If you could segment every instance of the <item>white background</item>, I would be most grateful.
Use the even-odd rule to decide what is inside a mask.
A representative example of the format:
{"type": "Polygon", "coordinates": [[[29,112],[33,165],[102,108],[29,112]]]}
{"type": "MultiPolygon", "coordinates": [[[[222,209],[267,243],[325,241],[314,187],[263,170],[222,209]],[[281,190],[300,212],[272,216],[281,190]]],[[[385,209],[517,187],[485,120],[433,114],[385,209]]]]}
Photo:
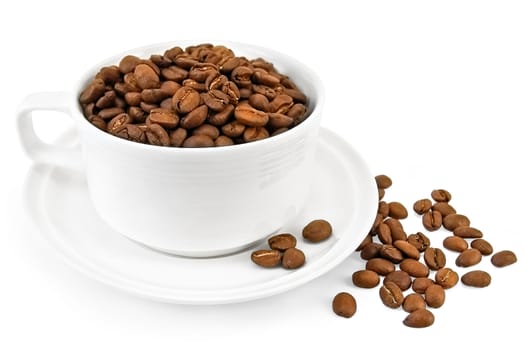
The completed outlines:
{"type": "MultiPolygon", "coordinates": [[[[342,347],[383,347],[393,342],[400,348],[421,343],[432,348],[455,345],[519,346],[522,342],[524,306],[523,289],[526,232],[523,227],[525,187],[523,120],[526,116],[526,9],[522,1],[344,1],[294,2],[278,1],[250,2],[214,1],[124,2],[97,1],[73,2],[18,0],[2,6],[0,26],[2,41],[0,92],[2,102],[0,248],[0,349],[52,348],[57,349],[147,349],[191,347],[252,348],[318,346],[334,340],[342,347]],[[447,292],[446,304],[435,312],[435,326],[419,330],[403,327],[404,311],[387,309],[380,303],[376,290],[360,290],[352,286],[349,276],[363,265],[356,253],[328,274],[290,292],[264,299],[240,304],[204,307],[169,305],[132,297],[91,280],[66,265],[28,222],[21,209],[21,190],[30,162],[21,151],[14,126],[14,110],[28,92],[66,90],[84,70],[100,60],[124,50],[146,44],[181,39],[200,39],[211,41],[216,38],[268,46],[301,59],[319,73],[328,91],[323,124],[341,134],[366,158],[373,173],[387,173],[395,181],[385,200],[398,200],[410,207],[415,199],[428,196],[432,189],[442,187],[453,193],[453,205],[468,216],[497,250],[515,249],[520,262],[504,269],[492,268],[487,257],[480,266],[493,274],[493,285],[481,291],[459,286],[447,292]],[[351,320],[338,317],[331,312],[332,296],[343,289],[356,295],[359,310],[351,320]]],[[[411,214],[406,225],[410,232],[420,228],[417,218],[411,214]]],[[[440,246],[445,233],[429,234],[435,245],[440,246]]],[[[39,124],[39,130],[48,138],[57,133],[39,124]]]]}

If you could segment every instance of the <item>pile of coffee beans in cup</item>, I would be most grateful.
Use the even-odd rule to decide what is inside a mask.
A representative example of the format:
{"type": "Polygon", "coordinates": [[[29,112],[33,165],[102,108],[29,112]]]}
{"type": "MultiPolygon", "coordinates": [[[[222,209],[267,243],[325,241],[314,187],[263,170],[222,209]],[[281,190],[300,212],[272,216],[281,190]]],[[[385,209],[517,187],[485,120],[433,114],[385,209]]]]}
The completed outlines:
{"type": "MultiPolygon", "coordinates": [[[[431,192],[431,198],[423,198],[414,202],[413,209],[420,217],[423,226],[429,233],[443,228],[450,233],[442,242],[444,248],[458,254],[454,262],[455,269],[448,267],[446,255],[442,249],[432,245],[429,237],[421,232],[407,234],[401,221],[408,217],[408,210],[399,202],[387,202],[383,200],[386,189],[392,185],[392,181],[387,175],[377,175],[376,179],[379,195],[377,216],[371,229],[357,249],[362,259],[366,261],[365,268],[352,273],[352,282],[356,287],[373,289],[383,280],[378,292],[381,302],[386,306],[393,309],[401,308],[408,313],[402,324],[411,327],[419,328],[431,326],[435,319],[431,309],[443,307],[446,297],[446,291],[457,285],[459,281],[466,286],[482,288],[491,284],[491,275],[486,271],[474,269],[459,276],[459,270],[475,266],[486,256],[491,256],[491,263],[498,268],[510,265],[518,261],[516,256],[511,250],[503,250],[495,253],[492,245],[484,239],[482,231],[472,226],[469,218],[465,215],[458,213],[450,203],[452,196],[446,189],[436,189],[431,192]]],[[[333,311],[338,315],[345,317],[352,317],[356,311],[356,302],[353,296],[346,292],[340,292],[333,299],[333,311]]]]}
{"type": "Polygon", "coordinates": [[[278,72],[272,63],[260,58],[251,59],[236,55],[226,46],[206,44],[185,47],[173,47],[160,54],[152,54],[148,59],[130,55],[123,57],[117,65],[102,67],[78,97],[86,119],[100,129],[118,137],[136,142],[160,146],[185,147],[189,148],[223,146],[252,142],[282,133],[299,124],[307,117],[307,97],[287,76],[278,72]]]}

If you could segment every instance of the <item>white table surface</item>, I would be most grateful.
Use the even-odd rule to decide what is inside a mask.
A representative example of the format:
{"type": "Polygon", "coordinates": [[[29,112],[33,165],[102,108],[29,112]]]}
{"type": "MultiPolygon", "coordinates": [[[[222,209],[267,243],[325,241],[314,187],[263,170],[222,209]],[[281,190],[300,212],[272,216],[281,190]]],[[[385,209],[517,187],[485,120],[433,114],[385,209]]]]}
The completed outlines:
{"type": "MultiPolygon", "coordinates": [[[[5,349],[148,349],[189,347],[250,348],[321,346],[333,340],[341,347],[383,347],[393,340],[399,345],[424,342],[431,348],[441,348],[447,344],[502,346],[522,343],[524,328],[520,323],[525,311],[522,293],[526,236],[523,225],[525,189],[524,153],[526,144],[523,134],[526,111],[526,7],[521,1],[427,1],[345,2],[317,2],[313,3],[274,1],[262,3],[219,1],[148,3],[130,1],[118,4],[96,0],[80,4],[53,1],[18,1],[4,7],[0,24],[3,41],[0,82],[3,124],[1,142],[0,299],[0,348],[5,349]],[[136,298],[95,282],[74,270],[42,239],[21,210],[21,190],[30,162],[21,151],[14,126],[14,110],[24,95],[35,91],[67,90],[83,69],[114,53],[145,44],[188,38],[224,39],[250,42],[271,47],[302,59],[321,75],[327,91],[323,125],[341,134],[366,158],[373,173],[387,173],[395,181],[385,200],[397,200],[411,207],[414,200],[428,196],[433,188],[447,188],[453,195],[453,205],[483,231],[496,250],[511,249],[518,253],[519,263],[497,270],[486,257],[479,267],[491,272],[494,281],[488,288],[477,290],[459,285],[448,292],[445,306],[433,311],[437,320],[431,328],[416,330],[401,325],[406,312],[383,307],[377,291],[354,288],[349,277],[364,264],[356,253],[329,273],[294,290],[265,299],[231,305],[197,306],[170,305],[136,298]],[[358,303],[358,311],[352,319],[337,318],[331,311],[331,298],[342,290],[354,294],[358,303]]],[[[50,124],[37,123],[39,133],[51,140],[62,128],[57,122],[68,118],[51,118],[50,124]]],[[[404,223],[410,233],[422,227],[413,213],[404,223]]],[[[429,233],[432,242],[440,247],[446,232],[429,233]]],[[[451,253],[448,266],[456,268],[451,253]]]]}

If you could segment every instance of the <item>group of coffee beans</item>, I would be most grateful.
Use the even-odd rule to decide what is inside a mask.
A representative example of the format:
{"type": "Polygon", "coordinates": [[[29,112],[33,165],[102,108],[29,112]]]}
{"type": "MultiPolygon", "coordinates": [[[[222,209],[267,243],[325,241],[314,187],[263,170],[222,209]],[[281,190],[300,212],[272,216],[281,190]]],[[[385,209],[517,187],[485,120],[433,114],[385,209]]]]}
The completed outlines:
{"type": "MultiPolygon", "coordinates": [[[[491,275],[485,271],[475,270],[465,273],[460,279],[458,273],[446,265],[446,256],[440,248],[431,246],[430,239],[422,232],[407,235],[400,220],[408,218],[408,210],[399,202],[387,202],[382,200],[386,189],[392,185],[392,181],[387,175],[377,175],[376,180],[379,193],[379,202],[377,215],[372,228],[358,248],[361,258],[367,261],[365,269],[354,272],[352,276],[353,285],[363,288],[374,288],[380,284],[380,276],[384,277],[379,292],[380,300],[389,308],[401,308],[410,314],[402,321],[406,326],[419,328],[431,326],[434,322],[434,315],[428,308],[440,308],[444,303],[447,289],[454,287],[460,281],[465,285],[473,287],[487,287],[491,282],[491,275]],[[430,271],[435,271],[434,278],[430,278],[430,271]],[[412,293],[403,294],[412,287],[412,293]],[[424,262],[420,261],[422,253],[424,262]]],[[[431,198],[420,199],[414,203],[413,210],[422,217],[422,224],[427,231],[436,231],[442,227],[453,233],[442,241],[446,249],[459,253],[455,261],[456,266],[461,268],[474,266],[480,262],[483,256],[492,255],[491,262],[495,267],[503,267],[514,263],[518,260],[512,251],[504,250],[493,254],[493,246],[483,238],[483,233],[472,226],[468,217],[457,213],[450,203],[451,195],[447,190],[439,189],[431,191],[431,198]]],[[[334,297],[332,306],[335,313],[341,316],[350,317],[356,313],[356,301],[352,295],[343,291],[334,297]]]]}
{"type": "MultiPolygon", "coordinates": [[[[296,247],[297,240],[294,235],[286,232],[270,237],[267,242],[270,249],[263,249],[252,252],[251,259],[254,263],[262,267],[269,268],[275,267],[280,265],[286,269],[296,269],[304,265],[306,260],[305,255],[301,250],[296,247]]],[[[317,243],[328,239],[332,233],[332,227],[328,221],[322,219],[318,219],[312,221],[305,226],[302,231],[302,235],[305,240],[313,243],[317,243]]]]}
{"type": "Polygon", "coordinates": [[[307,116],[307,98],[286,75],[279,73],[272,63],[260,58],[251,59],[235,55],[231,49],[220,45],[202,44],[184,48],[173,47],[160,54],[153,54],[148,59],[130,55],[123,57],[117,65],[103,67],[78,97],[85,116],[96,127],[113,135],[132,141],[161,146],[184,147],[205,147],[224,146],[261,140],[284,132],[302,122],[307,116]]]}

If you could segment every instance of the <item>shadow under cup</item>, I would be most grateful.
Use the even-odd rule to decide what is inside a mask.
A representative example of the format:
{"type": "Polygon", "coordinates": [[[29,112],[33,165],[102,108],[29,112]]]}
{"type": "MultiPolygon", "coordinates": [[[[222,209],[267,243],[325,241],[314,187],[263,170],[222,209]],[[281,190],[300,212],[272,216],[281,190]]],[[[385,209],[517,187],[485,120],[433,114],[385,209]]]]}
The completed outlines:
{"type": "Polygon", "coordinates": [[[261,57],[273,63],[278,71],[290,77],[308,98],[308,116],[305,121],[290,130],[267,139],[239,145],[207,148],[182,148],[153,146],[124,140],[97,129],[84,118],[77,100],[79,94],[102,66],[115,64],[128,53],[144,58],[174,46],[185,47],[195,42],[176,42],[155,45],[126,52],[100,63],[87,73],[75,89],[72,113],[79,133],[89,191],[93,204],[101,218],[116,231],[135,241],[160,251],[191,257],[209,257],[233,253],[244,249],[274,233],[297,215],[304,205],[312,182],[314,161],[323,101],[323,89],[320,79],[301,62],[272,50],[251,45],[227,42],[218,42],[234,50],[235,54],[253,58],[261,57]]]}

